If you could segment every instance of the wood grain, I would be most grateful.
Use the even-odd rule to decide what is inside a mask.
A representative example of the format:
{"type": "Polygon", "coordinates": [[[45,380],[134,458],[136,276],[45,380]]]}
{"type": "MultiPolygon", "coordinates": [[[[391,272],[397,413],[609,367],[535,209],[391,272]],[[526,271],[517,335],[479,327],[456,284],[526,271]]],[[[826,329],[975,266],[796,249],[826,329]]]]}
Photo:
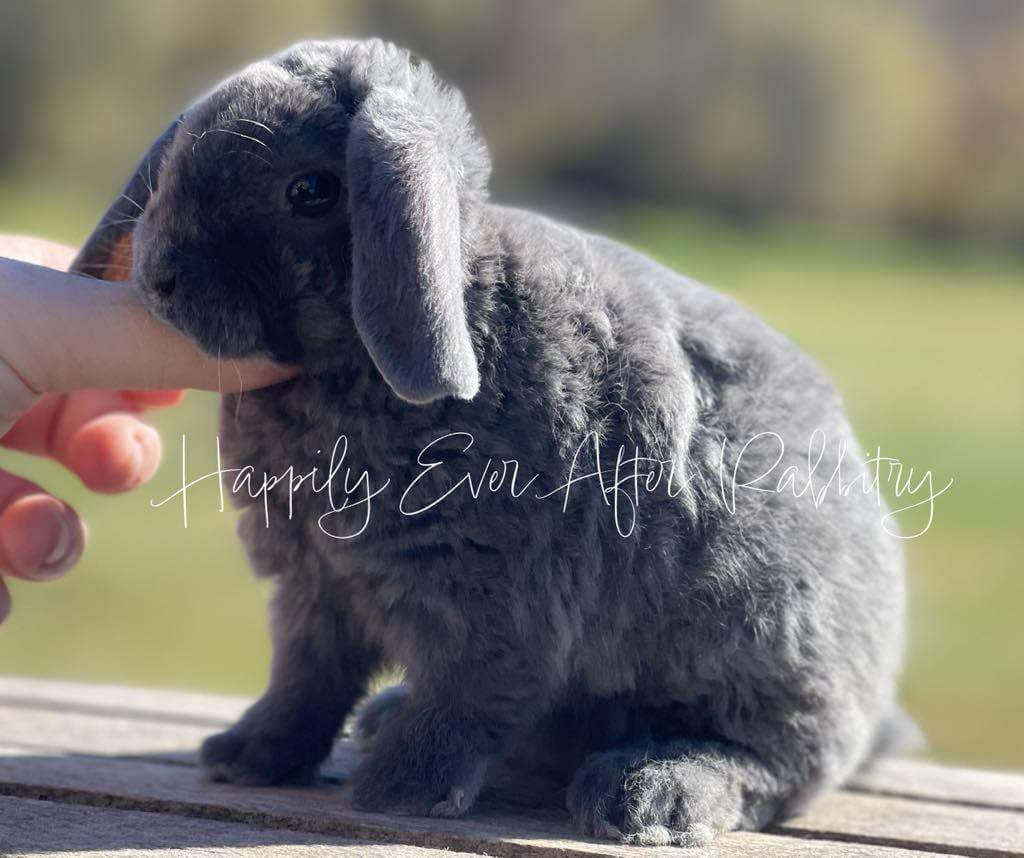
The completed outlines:
{"type": "Polygon", "coordinates": [[[882,761],[857,777],[849,789],[823,797],[804,814],[765,833],[734,833],[721,836],[709,850],[644,849],[575,838],[559,803],[548,801],[543,809],[523,810],[521,793],[511,802],[499,791],[490,790],[467,820],[437,820],[363,813],[350,808],[342,784],[356,757],[349,743],[340,742],[325,769],[338,781],[311,788],[253,789],[204,782],[195,766],[195,748],[204,736],[230,722],[248,703],[236,698],[0,678],[0,795],[4,796],[0,820],[0,854],[46,852],[64,840],[63,852],[135,850],[148,855],[192,843],[194,849],[259,855],[286,848],[297,854],[433,856],[438,849],[457,850],[458,854],[663,857],[674,856],[772,856],[958,854],[999,858],[1024,851],[1024,776],[950,768],[922,761],[882,761]],[[100,819],[91,830],[74,824],[84,810],[100,819]],[[26,819],[49,820],[26,829],[26,819]],[[82,831],[81,843],[71,836],[74,830],[82,831]]]}
{"type": "Polygon", "coordinates": [[[927,850],[943,850],[963,854],[1020,854],[1024,847],[1024,814],[915,800],[834,792],[817,801],[805,814],[779,825],[772,830],[791,834],[841,836],[859,842],[869,842],[884,845],[900,845],[927,850]]]}
{"type": "Polygon", "coordinates": [[[308,833],[136,811],[109,810],[44,801],[0,797],[0,847],[4,854],[21,858],[40,858],[58,853],[77,856],[117,854],[118,858],[131,858],[135,856],[182,858],[184,850],[210,856],[236,856],[243,853],[248,858],[279,856],[286,858],[473,858],[473,854],[400,845],[381,845],[308,833]]]}
{"type": "Polygon", "coordinates": [[[114,685],[101,685],[0,676],[0,704],[123,717],[144,717],[149,720],[189,723],[215,728],[233,723],[252,701],[240,697],[138,688],[114,685]]]}
{"type": "Polygon", "coordinates": [[[849,785],[848,789],[875,794],[953,803],[968,806],[1024,811],[1024,775],[1006,772],[985,771],[947,766],[922,760],[884,759],[876,762],[868,769],[857,776],[849,785]]]}
{"type": "MultiPolygon", "coordinates": [[[[595,855],[637,858],[635,849],[612,843],[580,841],[573,837],[562,814],[522,816],[492,812],[458,820],[436,820],[365,813],[349,808],[343,788],[329,785],[314,788],[256,789],[204,783],[193,768],[142,761],[80,756],[26,756],[23,750],[0,747],[0,794],[119,809],[138,810],[301,831],[376,842],[397,842],[498,855],[595,855]]],[[[947,851],[954,845],[970,845],[968,838],[980,837],[985,848],[999,848],[1009,842],[1012,834],[998,835],[985,811],[962,809],[961,815],[940,824],[929,814],[911,813],[882,799],[845,795],[838,803],[828,804],[772,834],[729,834],[714,843],[715,855],[833,854],[837,847],[829,831],[860,837],[843,845],[848,854],[879,854],[878,846],[914,848],[925,841],[923,826],[930,825],[926,841],[947,851]],[[859,806],[847,807],[847,800],[854,800],[859,806]],[[853,848],[858,845],[870,850],[865,853],[853,848]]],[[[662,858],[695,853],[661,848],[643,850],[643,858],[662,858]]]]}

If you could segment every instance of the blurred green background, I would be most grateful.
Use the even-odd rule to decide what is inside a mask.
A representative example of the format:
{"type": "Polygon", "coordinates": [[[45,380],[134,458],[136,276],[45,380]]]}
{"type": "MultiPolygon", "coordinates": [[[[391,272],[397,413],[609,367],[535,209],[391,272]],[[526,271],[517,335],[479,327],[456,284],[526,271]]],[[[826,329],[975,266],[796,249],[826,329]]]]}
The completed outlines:
{"type": "MultiPolygon", "coordinates": [[[[1024,768],[1024,630],[1024,520],[1019,492],[1024,473],[1024,4],[1012,0],[924,0],[784,2],[384,2],[253,4],[206,2],[3,2],[0,6],[0,231],[38,233],[74,243],[83,239],[147,144],[175,113],[237,65],[308,36],[380,34],[416,49],[464,90],[494,153],[496,198],[538,207],[613,234],[750,304],[822,362],[843,391],[863,444],[956,483],[938,502],[930,532],[908,544],[913,616],[904,698],[942,760],[1024,768]]],[[[127,497],[91,497],[57,467],[3,451],[0,465],[39,480],[84,511],[91,529],[91,549],[75,574],[44,587],[13,583],[15,610],[0,632],[0,672],[254,693],[262,688],[268,661],[263,585],[252,581],[212,485],[192,496],[189,528],[183,529],[179,507],[149,508],[180,481],[180,435],[187,432],[191,473],[213,469],[214,397],[192,393],[183,407],[158,415],[169,456],[151,485],[127,497]]]]}

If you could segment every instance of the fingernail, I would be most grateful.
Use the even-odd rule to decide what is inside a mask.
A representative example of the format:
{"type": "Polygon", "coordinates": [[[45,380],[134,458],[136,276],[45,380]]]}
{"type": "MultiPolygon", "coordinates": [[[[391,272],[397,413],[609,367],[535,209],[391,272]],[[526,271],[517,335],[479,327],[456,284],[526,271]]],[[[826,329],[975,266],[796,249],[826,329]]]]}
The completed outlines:
{"type": "Polygon", "coordinates": [[[76,562],[81,549],[84,536],[84,524],[75,524],[67,514],[54,516],[56,535],[52,547],[42,564],[32,571],[26,571],[25,576],[35,581],[48,581],[61,577],[76,562]],[[81,529],[81,534],[76,536],[76,529],[81,529]]]}
{"type": "Polygon", "coordinates": [[[73,538],[72,530],[65,516],[59,516],[57,520],[57,536],[53,548],[41,565],[41,571],[45,571],[49,567],[57,565],[66,560],[71,550],[73,538]]]}
{"type": "Polygon", "coordinates": [[[23,570],[24,577],[37,581],[44,582],[61,577],[69,568],[76,550],[76,543],[73,527],[65,515],[54,516],[54,524],[55,536],[52,548],[40,565],[34,569],[28,570],[23,570]]]}
{"type": "Polygon", "coordinates": [[[154,474],[158,466],[160,458],[161,442],[159,434],[153,427],[146,425],[141,425],[133,434],[131,475],[128,488],[134,488],[148,481],[154,474]]]}
{"type": "Polygon", "coordinates": [[[51,496],[37,494],[24,497],[9,505],[0,519],[0,537],[11,574],[28,580],[49,580],[60,576],[75,562],[84,545],[84,527],[72,510],[51,496]]]}

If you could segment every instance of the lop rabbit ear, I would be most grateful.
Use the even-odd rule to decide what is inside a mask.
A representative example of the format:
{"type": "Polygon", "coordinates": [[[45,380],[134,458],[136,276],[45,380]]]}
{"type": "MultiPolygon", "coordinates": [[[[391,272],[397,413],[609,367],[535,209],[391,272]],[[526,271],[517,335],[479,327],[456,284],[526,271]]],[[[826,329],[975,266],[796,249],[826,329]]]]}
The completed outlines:
{"type": "Polygon", "coordinates": [[[121,281],[130,279],[132,275],[133,257],[132,237],[136,223],[144,211],[157,185],[161,164],[179,123],[176,121],[155,141],[118,197],[112,204],[83,245],[70,266],[70,271],[106,280],[121,281]]]}
{"type": "Polygon", "coordinates": [[[411,403],[424,404],[447,396],[472,400],[479,388],[479,373],[467,322],[464,294],[469,281],[463,248],[462,193],[471,169],[459,161],[466,150],[468,118],[460,97],[451,92],[433,93],[430,99],[400,86],[372,87],[351,122],[347,147],[347,163],[352,242],[352,300],[355,325],[378,370],[397,395],[411,403]]]}

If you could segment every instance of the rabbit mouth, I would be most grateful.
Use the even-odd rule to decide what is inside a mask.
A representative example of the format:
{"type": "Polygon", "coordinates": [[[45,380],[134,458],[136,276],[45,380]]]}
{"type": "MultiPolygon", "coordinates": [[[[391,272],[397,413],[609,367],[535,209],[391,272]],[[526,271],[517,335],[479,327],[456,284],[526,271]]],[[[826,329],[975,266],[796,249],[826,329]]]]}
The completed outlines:
{"type": "Polygon", "coordinates": [[[151,286],[141,285],[147,308],[152,316],[160,322],[179,331],[196,344],[202,352],[211,357],[238,359],[256,357],[295,361],[295,349],[283,341],[276,349],[273,344],[275,338],[268,335],[263,322],[256,313],[236,307],[229,307],[209,302],[198,302],[179,300],[169,300],[151,286]]]}

